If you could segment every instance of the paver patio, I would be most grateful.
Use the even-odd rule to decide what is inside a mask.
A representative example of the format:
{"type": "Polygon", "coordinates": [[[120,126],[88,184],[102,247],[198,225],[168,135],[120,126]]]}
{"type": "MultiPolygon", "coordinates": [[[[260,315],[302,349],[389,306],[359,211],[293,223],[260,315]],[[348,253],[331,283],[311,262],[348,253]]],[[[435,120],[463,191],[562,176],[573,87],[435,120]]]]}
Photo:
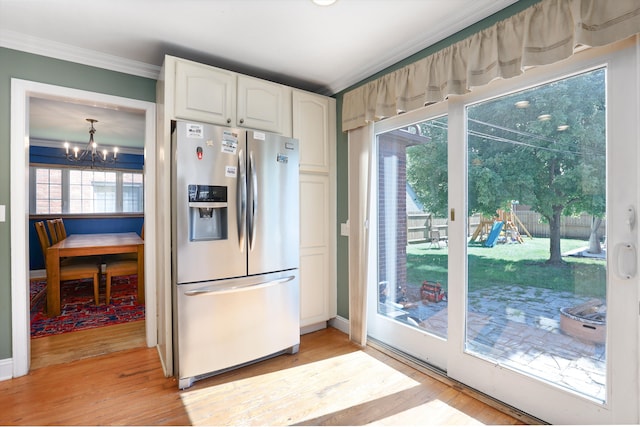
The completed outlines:
{"type": "MultiPolygon", "coordinates": [[[[606,396],[605,376],[606,368],[605,345],[587,342],[565,334],[560,328],[560,309],[584,303],[587,299],[578,297],[568,292],[558,292],[551,290],[514,285],[505,287],[492,286],[470,292],[468,299],[467,334],[467,351],[514,369],[562,386],[596,399],[604,401],[606,396]]],[[[404,310],[414,319],[418,319],[421,327],[436,335],[446,336],[448,310],[446,302],[419,302],[404,310]]]]}

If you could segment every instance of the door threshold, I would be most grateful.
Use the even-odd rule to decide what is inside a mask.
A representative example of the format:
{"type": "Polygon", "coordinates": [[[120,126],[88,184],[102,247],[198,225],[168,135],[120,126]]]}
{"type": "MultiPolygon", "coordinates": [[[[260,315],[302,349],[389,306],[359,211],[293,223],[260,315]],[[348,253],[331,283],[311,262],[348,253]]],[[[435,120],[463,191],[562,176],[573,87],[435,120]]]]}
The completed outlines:
{"type": "Polygon", "coordinates": [[[367,337],[367,345],[431,377],[443,383],[500,411],[511,416],[528,425],[548,425],[548,423],[494,398],[463,383],[449,377],[446,372],[399,350],[371,337],[367,337]]]}

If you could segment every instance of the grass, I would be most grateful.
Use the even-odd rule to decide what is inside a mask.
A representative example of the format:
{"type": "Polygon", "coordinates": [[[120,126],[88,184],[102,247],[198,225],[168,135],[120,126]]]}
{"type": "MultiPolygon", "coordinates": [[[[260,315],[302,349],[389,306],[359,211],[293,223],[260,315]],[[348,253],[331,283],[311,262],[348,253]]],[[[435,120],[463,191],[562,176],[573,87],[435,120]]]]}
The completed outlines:
{"type": "MultiPolygon", "coordinates": [[[[469,244],[468,251],[469,291],[490,286],[501,287],[515,285],[564,291],[586,297],[605,298],[606,269],[604,260],[599,259],[572,257],[564,257],[565,264],[559,265],[549,265],[545,263],[549,256],[549,238],[525,238],[524,244],[497,245],[491,249],[477,244],[469,244]]],[[[418,286],[425,280],[440,282],[445,289],[447,285],[447,249],[429,248],[429,243],[410,245],[407,249],[407,281],[410,286],[418,286]]],[[[560,242],[562,252],[587,246],[587,241],[564,239],[560,242]]]]}

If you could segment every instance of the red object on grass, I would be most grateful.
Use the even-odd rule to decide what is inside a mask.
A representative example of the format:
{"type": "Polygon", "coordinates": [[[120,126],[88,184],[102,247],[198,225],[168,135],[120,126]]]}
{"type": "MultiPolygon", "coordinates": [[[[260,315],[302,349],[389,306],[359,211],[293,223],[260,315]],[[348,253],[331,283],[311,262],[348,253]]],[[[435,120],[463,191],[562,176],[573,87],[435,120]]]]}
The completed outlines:
{"type": "Polygon", "coordinates": [[[442,289],[441,284],[436,282],[424,281],[420,290],[421,298],[424,302],[426,300],[432,302],[439,302],[445,299],[445,293],[442,289]]]}

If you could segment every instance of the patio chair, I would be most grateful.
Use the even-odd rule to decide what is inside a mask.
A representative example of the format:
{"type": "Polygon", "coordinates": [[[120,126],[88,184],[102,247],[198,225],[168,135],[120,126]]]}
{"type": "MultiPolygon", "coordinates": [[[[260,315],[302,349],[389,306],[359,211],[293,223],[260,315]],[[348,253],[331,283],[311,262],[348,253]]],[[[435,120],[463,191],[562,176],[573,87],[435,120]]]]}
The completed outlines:
{"type": "Polygon", "coordinates": [[[429,248],[433,247],[434,245],[440,248],[440,231],[438,230],[430,230],[429,235],[430,239],[430,243],[429,248]]]}

